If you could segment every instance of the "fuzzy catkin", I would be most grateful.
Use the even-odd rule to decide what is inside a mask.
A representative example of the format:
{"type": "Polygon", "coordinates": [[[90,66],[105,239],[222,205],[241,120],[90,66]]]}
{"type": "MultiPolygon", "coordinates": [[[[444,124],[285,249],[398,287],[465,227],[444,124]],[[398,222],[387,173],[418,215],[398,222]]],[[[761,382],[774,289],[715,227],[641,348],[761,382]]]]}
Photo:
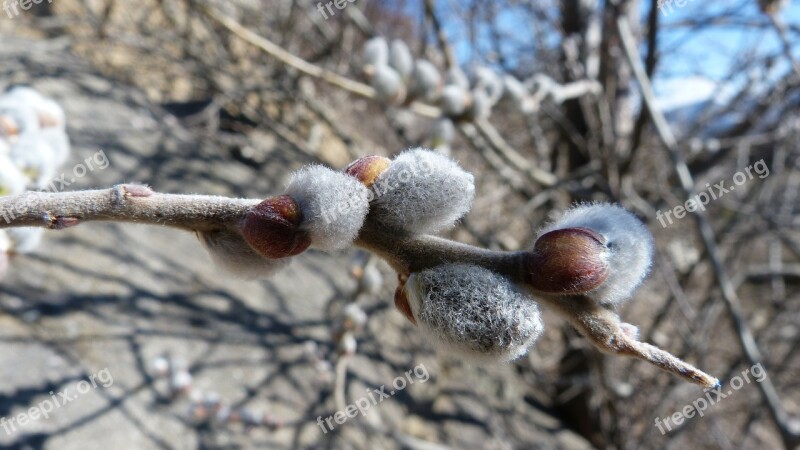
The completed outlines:
{"type": "Polygon", "coordinates": [[[420,330],[427,336],[444,352],[452,352],[475,361],[511,361],[523,355],[542,333],[544,328],[537,303],[503,276],[479,266],[460,264],[447,264],[410,275],[405,287],[412,313],[416,319],[420,330]]]}
{"type": "Polygon", "coordinates": [[[412,73],[414,66],[414,61],[413,56],[408,46],[403,40],[396,39],[391,42],[389,53],[389,64],[403,79],[407,79],[412,73]]]}
{"type": "Polygon", "coordinates": [[[370,65],[375,66],[388,64],[389,49],[386,39],[382,37],[376,37],[369,40],[364,44],[362,52],[362,62],[364,66],[370,65]]]}
{"type": "Polygon", "coordinates": [[[403,152],[394,159],[388,169],[380,175],[373,189],[376,195],[372,205],[374,217],[387,227],[415,233],[434,233],[453,226],[471,207],[474,196],[474,177],[451,159],[428,149],[417,148],[403,152]]]}
{"type": "Polygon", "coordinates": [[[565,212],[557,219],[538,233],[539,236],[558,229],[582,227],[592,229],[605,237],[609,251],[608,262],[609,276],[601,286],[585,295],[602,304],[618,305],[629,299],[634,291],[642,282],[650,270],[653,256],[653,237],[645,225],[631,213],[619,206],[606,203],[591,203],[579,205],[565,212]]]}
{"type": "Polygon", "coordinates": [[[363,224],[369,209],[368,189],[355,178],[320,165],[313,165],[302,168],[294,173],[286,189],[286,194],[292,197],[298,205],[302,214],[300,227],[308,232],[314,247],[328,251],[339,250],[352,244],[363,224]]]}

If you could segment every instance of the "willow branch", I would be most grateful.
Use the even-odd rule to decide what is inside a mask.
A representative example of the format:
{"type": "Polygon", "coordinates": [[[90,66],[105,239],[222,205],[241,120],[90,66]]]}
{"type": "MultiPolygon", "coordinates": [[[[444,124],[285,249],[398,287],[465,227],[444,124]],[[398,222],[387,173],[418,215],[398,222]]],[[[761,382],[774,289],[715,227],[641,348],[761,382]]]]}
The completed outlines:
{"type": "MultiPolygon", "coordinates": [[[[665,117],[656,104],[652,86],[643,66],[635,44],[635,40],[627,22],[619,18],[617,25],[627,59],[632,68],[635,77],[641,89],[643,98],[655,126],[659,138],[671,157],[683,191],[687,199],[694,195],[694,180],[682,155],[673,134],[665,117]]],[[[740,300],[723,264],[716,242],[714,231],[704,213],[698,210],[693,213],[708,256],[724,303],[731,319],[745,357],[752,366],[763,364],[764,358],[749,327],[742,311],[740,300]]],[[[791,428],[790,419],[780,400],[779,395],[770,378],[766,378],[757,385],[774,421],[779,428],[787,448],[800,442],[800,432],[791,428]]]]}

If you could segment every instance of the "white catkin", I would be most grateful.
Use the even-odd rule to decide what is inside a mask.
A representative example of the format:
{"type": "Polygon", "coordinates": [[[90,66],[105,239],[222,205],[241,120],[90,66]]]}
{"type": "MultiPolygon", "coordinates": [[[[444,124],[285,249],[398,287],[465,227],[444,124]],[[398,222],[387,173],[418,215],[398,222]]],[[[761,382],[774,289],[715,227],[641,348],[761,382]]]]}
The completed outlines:
{"type": "Polygon", "coordinates": [[[653,256],[653,237],[645,225],[635,216],[620,206],[606,203],[580,204],[566,211],[551,224],[542,229],[538,235],[559,229],[581,227],[592,229],[605,237],[609,248],[609,277],[601,286],[586,295],[603,304],[618,305],[629,299],[635,290],[642,282],[650,270],[653,256]]]}
{"type": "Polygon", "coordinates": [[[375,66],[388,64],[388,57],[389,53],[388,44],[385,38],[381,37],[375,37],[366,42],[363,48],[362,57],[364,66],[370,65],[375,66]]]}
{"type": "Polygon", "coordinates": [[[476,118],[485,118],[490,115],[492,103],[485,91],[477,89],[472,92],[472,102],[470,112],[471,117],[476,118]]]}
{"type": "Polygon", "coordinates": [[[430,138],[432,147],[437,148],[447,146],[455,140],[455,127],[452,121],[448,118],[443,118],[437,119],[432,128],[430,134],[430,138]]]}
{"type": "Polygon", "coordinates": [[[49,183],[53,182],[58,171],[59,163],[56,152],[50,145],[40,131],[26,131],[19,136],[19,140],[12,146],[9,156],[13,163],[27,176],[32,180],[31,185],[41,189],[47,188],[49,183]]]}
{"type": "Polygon", "coordinates": [[[405,99],[406,93],[406,88],[399,74],[392,68],[386,65],[379,65],[375,67],[373,76],[371,80],[371,86],[375,89],[377,99],[382,102],[389,103],[400,103],[405,99]]]}
{"type": "Polygon", "coordinates": [[[405,287],[412,313],[417,321],[420,331],[432,340],[442,352],[456,354],[477,362],[510,361],[523,356],[542,333],[544,328],[539,309],[533,298],[525,294],[506,278],[487,269],[473,265],[448,264],[410,275],[405,287]]]}
{"type": "Polygon", "coordinates": [[[312,165],[302,168],[294,173],[286,189],[286,194],[292,197],[299,205],[302,215],[301,228],[309,232],[313,246],[319,249],[329,251],[342,249],[352,244],[363,224],[369,209],[369,190],[355,178],[320,165],[312,165]]]}
{"type": "Polygon", "coordinates": [[[428,149],[417,148],[403,152],[394,159],[388,169],[380,175],[373,188],[374,195],[373,208],[375,218],[387,227],[417,233],[433,233],[453,226],[471,207],[474,196],[474,177],[451,159],[428,149]]]}
{"type": "Polygon", "coordinates": [[[435,101],[440,94],[440,90],[442,86],[442,80],[437,68],[430,62],[419,58],[415,63],[414,69],[412,73],[412,91],[414,95],[426,101],[435,101]]]}
{"type": "Polygon", "coordinates": [[[460,88],[465,91],[469,91],[470,85],[469,80],[462,70],[458,67],[452,67],[446,72],[445,77],[445,85],[454,85],[460,88]]]}
{"type": "Polygon", "coordinates": [[[11,241],[11,249],[14,253],[23,254],[33,253],[39,246],[43,237],[44,229],[31,227],[20,227],[18,228],[10,228],[6,230],[11,241]]]}
{"type": "Polygon", "coordinates": [[[258,254],[253,249],[237,232],[224,230],[213,232],[203,232],[198,234],[201,241],[204,245],[216,266],[235,276],[245,279],[253,279],[266,278],[289,265],[291,258],[268,259],[258,254]]]}
{"type": "Polygon", "coordinates": [[[469,95],[467,91],[460,87],[455,85],[448,85],[444,87],[440,101],[440,106],[444,115],[453,117],[462,115],[465,111],[469,102],[469,95]]]}
{"type": "Polygon", "coordinates": [[[411,74],[413,70],[414,64],[413,56],[408,46],[403,40],[396,39],[391,42],[389,53],[389,64],[403,79],[407,79],[411,74]]]}
{"type": "Polygon", "coordinates": [[[0,154],[0,196],[11,195],[22,193],[25,189],[28,181],[24,174],[17,167],[7,155],[0,154]]]}

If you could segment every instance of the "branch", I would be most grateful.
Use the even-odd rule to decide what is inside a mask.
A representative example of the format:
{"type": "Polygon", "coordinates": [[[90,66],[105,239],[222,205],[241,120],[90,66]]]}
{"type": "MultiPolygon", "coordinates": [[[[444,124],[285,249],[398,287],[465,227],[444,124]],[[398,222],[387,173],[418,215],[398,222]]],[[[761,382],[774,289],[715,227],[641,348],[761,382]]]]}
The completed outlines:
{"type": "Polygon", "coordinates": [[[172,194],[157,193],[142,185],[121,184],[108,189],[53,193],[33,191],[14,196],[0,197],[0,228],[23,227],[42,227],[52,229],[62,229],[89,221],[115,221],[169,226],[191,231],[211,231],[235,228],[250,209],[261,200],[228,198],[219,196],[172,194]]]}
{"type": "MultiPolygon", "coordinates": [[[[617,23],[626,56],[641,89],[643,98],[653,121],[658,135],[671,158],[686,198],[691,198],[694,194],[694,181],[664,115],[657,106],[654,93],[649,79],[641,62],[633,35],[627,23],[620,18],[617,23]]],[[[716,243],[714,231],[703,211],[695,210],[694,216],[727,310],[730,316],[745,357],[752,366],[763,365],[763,357],[752,334],[742,311],[740,301],[723,264],[716,243]]],[[[757,385],[774,421],[780,430],[786,448],[792,448],[800,442],[800,432],[790,426],[790,418],[781,403],[779,395],[770,378],[767,377],[757,385]]]]}

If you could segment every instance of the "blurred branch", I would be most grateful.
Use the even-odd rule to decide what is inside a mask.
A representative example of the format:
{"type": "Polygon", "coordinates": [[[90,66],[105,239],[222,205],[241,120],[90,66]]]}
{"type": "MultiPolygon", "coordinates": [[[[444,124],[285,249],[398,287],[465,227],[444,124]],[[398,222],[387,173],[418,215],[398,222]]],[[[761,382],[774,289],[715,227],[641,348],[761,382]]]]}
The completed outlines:
{"type": "MultiPolygon", "coordinates": [[[[655,126],[658,136],[669,153],[686,198],[691,198],[694,194],[694,181],[665,117],[658,107],[652,87],[636,47],[636,42],[627,22],[620,18],[617,23],[626,56],[641,90],[643,98],[655,126]]],[[[702,211],[696,209],[694,216],[727,310],[730,316],[745,357],[752,366],[763,365],[764,359],[749,328],[741,308],[740,300],[728,276],[717,247],[713,229],[702,211]]],[[[769,377],[757,384],[773,419],[780,430],[783,442],[787,449],[800,444],[800,430],[793,427],[790,418],[782,406],[779,395],[769,377]]]]}

